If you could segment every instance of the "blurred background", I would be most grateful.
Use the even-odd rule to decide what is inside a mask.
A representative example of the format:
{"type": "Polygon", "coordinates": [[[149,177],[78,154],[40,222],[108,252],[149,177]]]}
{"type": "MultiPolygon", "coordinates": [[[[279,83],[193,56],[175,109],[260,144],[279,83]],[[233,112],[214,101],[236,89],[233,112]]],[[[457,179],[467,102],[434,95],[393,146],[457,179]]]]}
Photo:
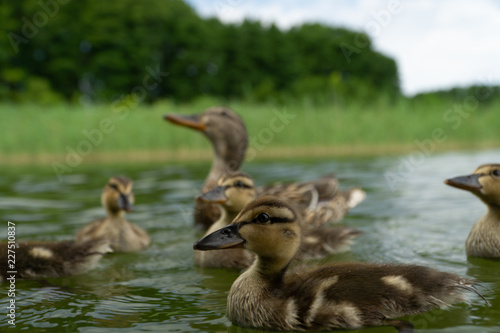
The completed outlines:
{"type": "Polygon", "coordinates": [[[500,115],[494,111],[499,104],[500,52],[496,33],[500,28],[500,5],[494,0],[479,0],[474,6],[453,1],[265,1],[221,0],[210,1],[182,0],[109,1],[28,0],[1,2],[0,9],[2,37],[0,41],[0,127],[2,134],[0,149],[1,163],[22,164],[34,162],[46,164],[63,159],[88,138],[83,134],[99,128],[102,119],[112,119],[111,129],[91,145],[89,154],[80,154],[83,162],[117,160],[124,156],[146,160],[210,158],[204,152],[208,146],[198,137],[166,125],[160,117],[165,112],[196,113],[214,105],[228,105],[242,115],[249,126],[250,137],[268,125],[274,110],[284,110],[299,117],[260,151],[257,158],[273,156],[273,147],[307,147],[300,155],[401,154],[417,149],[416,140],[432,139],[432,131],[438,127],[445,132],[446,140],[437,144],[435,150],[494,148],[500,143],[496,130],[500,124],[500,115]]]}

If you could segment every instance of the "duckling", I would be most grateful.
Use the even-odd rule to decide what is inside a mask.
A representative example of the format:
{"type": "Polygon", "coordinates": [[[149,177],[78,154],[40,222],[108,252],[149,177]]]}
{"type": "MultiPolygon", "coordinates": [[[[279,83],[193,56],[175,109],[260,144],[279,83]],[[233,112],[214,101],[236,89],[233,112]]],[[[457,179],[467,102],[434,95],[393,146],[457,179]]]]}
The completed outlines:
{"type": "Polygon", "coordinates": [[[116,252],[130,252],[143,250],[149,246],[150,242],[150,238],[146,232],[141,228],[126,220],[125,213],[132,211],[132,205],[134,202],[134,196],[132,192],[132,181],[126,177],[120,176],[110,178],[102,193],[101,201],[107,212],[107,217],[99,219],[90,223],[76,233],[76,240],[82,242],[104,236],[110,240],[112,249],[116,252]]]}
{"type": "MultiPolygon", "coordinates": [[[[198,196],[197,201],[219,204],[221,208],[221,217],[206,231],[205,236],[230,224],[247,203],[255,199],[256,195],[253,180],[246,175],[240,172],[236,172],[220,177],[218,185],[211,190],[198,196]]],[[[239,248],[235,249],[230,249],[206,252],[202,251],[194,251],[194,259],[195,265],[202,267],[221,268],[246,268],[250,266],[254,259],[254,254],[244,249],[239,248]]]]}
{"type": "MultiPolygon", "coordinates": [[[[211,190],[200,195],[197,199],[207,202],[220,203],[222,215],[208,230],[205,235],[209,234],[230,224],[244,207],[248,203],[255,199],[257,195],[252,178],[241,172],[235,172],[224,175],[220,178],[217,186],[211,190]]],[[[362,234],[358,229],[343,227],[328,228],[315,226],[314,221],[308,220],[316,217],[314,213],[309,213],[304,220],[303,231],[304,236],[301,241],[301,246],[295,259],[302,259],[319,258],[336,253],[347,251],[350,247],[354,238],[362,234]]],[[[195,265],[202,267],[222,268],[246,268],[254,261],[253,253],[240,248],[206,252],[200,251],[194,251],[195,265]]],[[[296,198],[300,204],[300,198],[296,198]]]]}
{"type": "MultiPolygon", "coordinates": [[[[211,141],[214,152],[214,159],[209,173],[203,185],[201,192],[206,192],[216,186],[218,179],[226,173],[239,170],[243,161],[248,145],[248,138],[247,131],[242,119],[233,111],[226,107],[212,107],[197,115],[180,115],[168,114],[163,117],[174,124],[183,126],[200,131],[211,141]]],[[[361,202],[365,196],[365,192],[357,188],[345,192],[338,189],[335,177],[329,176],[308,184],[302,184],[295,189],[293,184],[287,185],[268,186],[257,191],[260,194],[265,193],[288,197],[296,195],[303,196],[302,190],[310,191],[310,187],[316,188],[316,201],[321,202],[323,219],[339,220],[352,208],[361,202]],[[337,196],[336,200],[331,200],[334,195],[337,196]],[[326,198],[331,199],[326,202],[326,198]]],[[[213,203],[197,201],[195,205],[194,218],[196,224],[207,228],[220,218],[220,208],[213,203]]],[[[316,210],[317,217],[314,221],[319,221],[320,210],[316,210]]]]}
{"type": "Polygon", "coordinates": [[[415,314],[437,308],[446,308],[452,304],[464,301],[465,290],[475,291],[476,281],[456,275],[417,265],[366,263],[341,263],[315,267],[288,268],[300,245],[301,233],[300,216],[290,203],[273,196],[262,196],[249,203],[239,214],[231,224],[197,241],[193,246],[196,251],[235,248],[244,248],[256,254],[256,259],[250,268],[239,276],[230,289],[227,300],[227,316],[233,324],[244,327],[274,330],[295,330],[300,331],[362,328],[368,326],[393,326],[404,332],[413,332],[413,325],[406,321],[394,319],[402,316],[415,314]]]}
{"type": "Polygon", "coordinates": [[[10,277],[22,278],[54,277],[80,274],[94,268],[103,255],[112,251],[109,240],[103,238],[99,238],[79,243],[72,240],[66,241],[44,242],[28,242],[4,243],[0,245],[0,282],[10,277]],[[15,265],[10,267],[8,259],[15,259],[15,265]]]}
{"type": "Polygon", "coordinates": [[[482,257],[487,258],[500,258],[500,164],[486,164],[480,166],[470,175],[457,177],[445,180],[445,184],[461,189],[469,191],[481,199],[488,207],[487,213],[476,222],[470,232],[466,241],[466,252],[468,256],[482,257]]]}

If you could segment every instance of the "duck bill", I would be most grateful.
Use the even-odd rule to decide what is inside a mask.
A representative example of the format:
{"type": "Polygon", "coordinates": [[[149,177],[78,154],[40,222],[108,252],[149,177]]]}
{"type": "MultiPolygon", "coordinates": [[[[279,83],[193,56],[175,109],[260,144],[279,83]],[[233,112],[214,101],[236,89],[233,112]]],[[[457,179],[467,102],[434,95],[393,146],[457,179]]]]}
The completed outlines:
{"type": "Polygon", "coordinates": [[[168,114],[164,116],[164,119],[174,124],[183,126],[194,129],[200,131],[205,131],[205,124],[202,123],[199,115],[184,115],[168,114]]]}
{"type": "Polygon", "coordinates": [[[133,207],[130,200],[130,196],[129,195],[121,194],[120,195],[118,199],[118,206],[119,208],[128,212],[131,212],[133,209],[133,207]]]}
{"type": "Polygon", "coordinates": [[[201,194],[197,197],[197,200],[203,202],[207,202],[223,204],[228,200],[225,196],[225,187],[221,186],[216,186],[216,187],[209,191],[201,194]]]}
{"type": "Polygon", "coordinates": [[[461,176],[445,180],[445,184],[461,189],[466,190],[472,192],[478,192],[481,190],[482,186],[479,182],[479,175],[477,174],[471,174],[473,175],[461,176]]]}
{"type": "Polygon", "coordinates": [[[202,250],[200,251],[232,248],[242,248],[244,241],[241,237],[238,230],[238,225],[234,224],[231,224],[214,232],[206,236],[200,240],[194,243],[193,248],[195,250],[202,250]]]}

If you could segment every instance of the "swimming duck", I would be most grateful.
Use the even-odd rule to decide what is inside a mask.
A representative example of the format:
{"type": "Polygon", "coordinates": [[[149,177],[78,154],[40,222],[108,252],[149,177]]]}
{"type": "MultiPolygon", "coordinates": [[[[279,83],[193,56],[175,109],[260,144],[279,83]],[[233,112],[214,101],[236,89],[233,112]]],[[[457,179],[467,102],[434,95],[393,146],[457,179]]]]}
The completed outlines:
{"type": "MultiPolygon", "coordinates": [[[[198,200],[220,204],[221,208],[221,217],[208,230],[205,235],[209,234],[230,224],[245,206],[257,197],[253,181],[251,177],[241,172],[234,172],[225,175],[220,178],[216,187],[198,196],[198,200]]],[[[304,236],[301,240],[301,245],[296,257],[298,259],[320,258],[332,254],[347,251],[350,247],[354,238],[361,234],[359,230],[347,227],[335,227],[331,228],[317,227],[315,221],[306,219],[316,218],[316,214],[306,214],[302,232],[304,236]]],[[[255,260],[252,253],[244,249],[237,248],[210,252],[195,251],[194,256],[196,266],[217,268],[224,267],[246,268],[255,260]]]]}
{"type": "MultiPolygon", "coordinates": [[[[239,170],[244,158],[247,149],[248,139],[246,128],[242,120],[235,112],[228,108],[224,107],[214,107],[206,110],[202,113],[198,115],[182,115],[168,114],[164,116],[165,119],[174,124],[183,126],[200,131],[211,141],[214,152],[214,159],[209,173],[202,187],[201,192],[205,192],[215,187],[219,178],[227,172],[239,170]]],[[[207,202],[197,201],[195,205],[194,218],[196,224],[208,228],[219,219],[221,213],[218,205],[207,202]]]]}
{"type": "Polygon", "coordinates": [[[94,268],[103,255],[112,251],[109,240],[103,238],[99,238],[82,242],[77,242],[73,240],[66,241],[40,242],[35,241],[29,242],[3,243],[0,247],[0,282],[10,277],[22,278],[54,277],[80,274],[94,268]],[[16,259],[10,263],[9,259],[16,259]],[[14,253],[15,257],[9,257],[14,253]]]}
{"type": "Polygon", "coordinates": [[[482,257],[487,258],[500,258],[500,164],[487,164],[479,166],[471,175],[457,177],[445,180],[445,184],[461,189],[469,191],[481,199],[488,207],[487,213],[475,223],[466,241],[466,252],[468,256],[482,257]]]}
{"type": "Polygon", "coordinates": [[[139,251],[148,247],[150,243],[150,238],[146,232],[141,228],[126,220],[125,213],[132,211],[132,205],[134,202],[134,196],[132,192],[132,181],[126,177],[120,176],[110,178],[102,193],[101,201],[107,212],[107,217],[99,219],[90,223],[76,233],[76,240],[82,242],[101,237],[105,237],[110,240],[112,249],[116,252],[128,252],[139,251]]]}
{"type": "MultiPolygon", "coordinates": [[[[216,186],[219,178],[226,173],[239,170],[243,162],[248,145],[248,135],[242,119],[232,110],[226,107],[212,107],[197,115],[182,115],[168,114],[163,117],[174,124],[183,126],[200,131],[211,141],[214,152],[214,159],[209,173],[203,185],[201,192],[206,192],[216,186]]],[[[311,186],[315,189],[317,202],[322,202],[322,214],[318,208],[315,221],[320,221],[320,213],[324,219],[339,220],[352,208],[361,202],[365,196],[365,192],[357,188],[345,192],[338,189],[337,179],[331,175],[307,184],[303,184],[294,188],[295,184],[269,186],[256,190],[260,194],[265,193],[288,197],[295,195],[304,196],[303,190],[310,191],[311,186]],[[333,195],[337,196],[336,200],[331,200],[333,195]],[[327,197],[330,201],[323,201],[327,197]]],[[[220,218],[220,209],[216,204],[205,202],[197,201],[195,205],[194,218],[196,224],[207,228],[220,218]]]]}
{"type": "Polygon", "coordinates": [[[300,245],[301,231],[299,215],[292,205],[271,195],[258,198],[247,205],[231,224],[201,239],[193,245],[195,250],[210,250],[234,248],[244,248],[254,253],[257,258],[249,269],[239,276],[230,289],[227,300],[227,315],[233,324],[248,328],[307,331],[311,330],[352,329],[370,326],[394,326],[402,332],[412,332],[413,325],[406,321],[394,319],[402,316],[415,314],[437,308],[444,308],[464,300],[464,291],[475,291],[475,280],[417,265],[366,263],[341,263],[315,267],[288,268],[300,245]]]}

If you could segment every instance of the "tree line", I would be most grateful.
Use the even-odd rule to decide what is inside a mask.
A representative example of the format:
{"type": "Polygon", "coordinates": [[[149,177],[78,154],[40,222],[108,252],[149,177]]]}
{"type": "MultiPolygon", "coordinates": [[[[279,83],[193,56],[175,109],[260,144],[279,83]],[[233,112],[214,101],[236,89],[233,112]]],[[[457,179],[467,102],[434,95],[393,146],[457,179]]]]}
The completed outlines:
{"type": "Polygon", "coordinates": [[[94,102],[113,101],[127,94],[148,102],[166,98],[183,101],[206,95],[229,99],[236,98],[264,101],[308,96],[317,100],[347,102],[351,99],[369,100],[382,91],[388,96],[400,96],[397,67],[394,60],[374,50],[367,34],[346,29],[318,24],[305,24],[283,31],[274,26],[248,20],[238,24],[224,24],[214,18],[202,18],[182,0],[128,0],[112,1],[90,0],[24,0],[20,1],[5,1],[0,4],[0,24],[3,35],[0,41],[0,101],[79,101],[94,102]]]}

